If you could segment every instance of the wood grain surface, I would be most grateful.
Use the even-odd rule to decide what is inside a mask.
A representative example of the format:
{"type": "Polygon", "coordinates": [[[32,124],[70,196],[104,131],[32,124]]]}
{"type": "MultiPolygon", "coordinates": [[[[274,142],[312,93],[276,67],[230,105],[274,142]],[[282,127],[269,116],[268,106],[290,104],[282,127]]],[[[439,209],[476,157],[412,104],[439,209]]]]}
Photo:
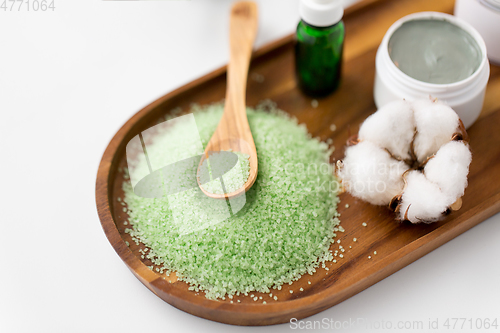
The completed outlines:
{"type": "MultiPolygon", "coordinates": [[[[414,225],[395,222],[393,213],[389,209],[366,204],[346,194],[342,194],[339,210],[345,232],[338,235],[345,250],[343,259],[328,263],[327,270],[321,268],[312,276],[306,275],[292,285],[284,285],[281,291],[272,293],[278,296],[277,302],[265,294],[253,293],[263,297],[267,304],[244,297],[236,297],[232,305],[229,300],[221,301],[208,300],[203,295],[190,291],[184,282],[176,281],[175,275],[163,276],[147,268],[152,263],[141,258],[139,251],[143,244],[136,245],[124,231],[126,227],[123,222],[128,218],[117,198],[123,196],[122,188],[123,174],[116,170],[126,167],[125,150],[126,143],[141,131],[155,124],[163,116],[178,106],[187,111],[191,103],[204,104],[223,100],[226,87],[226,68],[221,68],[162,97],[134,115],[116,134],[105,151],[98,171],[96,183],[96,203],[102,226],[110,242],[120,257],[143,284],[165,301],[178,308],[195,315],[212,320],[236,325],[264,325],[288,322],[292,318],[304,318],[328,308],[367,288],[414,261],[496,213],[500,210],[500,67],[491,65],[491,73],[483,110],[478,121],[468,130],[473,158],[462,208],[440,222],[428,225],[414,225]]],[[[345,143],[349,136],[357,132],[362,121],[376,110],[372,95],[375,69],[375,56],[377,48],[389,26],[398,19],[410,13],[421,11],[437,11],[453,13],[454,0],[369,0],[347,10],[345,15],[346,37],[341,87],[333,95],[320,100],[317,108],[312,108],[311,99],[298,90],[293,71],[293,37],[289,36],[268,45],[254,52],[247,85],[247,105],[254,106],[264,99],[272,99],[282,109],[297,117],[300,122],[306,124],[309,131],[324,140],[331,138],[336,149],[332,157],[332,162],[343,157],[345,143]],[[331,123],[336,125],[336,131],[329,130],[331,123]]]]}

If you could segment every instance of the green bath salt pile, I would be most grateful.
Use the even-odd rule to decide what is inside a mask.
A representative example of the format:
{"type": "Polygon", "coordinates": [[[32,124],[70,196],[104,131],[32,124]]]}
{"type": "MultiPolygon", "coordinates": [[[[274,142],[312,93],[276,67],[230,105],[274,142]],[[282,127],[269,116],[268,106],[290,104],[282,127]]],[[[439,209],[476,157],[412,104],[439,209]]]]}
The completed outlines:
{"type": "MultiPolygon", "coordinates": [[[[331,152],[327,144],[311,137],[306,128],[269,102],[254,109],[248,108],[247,113],[258,154],[258,175],[255,183],[248,192],[239,210],[232,208],[236,213],[227,217],[227,201],[209,198],[197,187],[161,198],[143,198],[135,195],[129,180],[123,183],[130,226],[126,231],[136,243],[141,242],[148,247],[143,256],[157,265],[156,271],[169,273],[175,271],[179,279],[188,283],[191,290],[204,291],[207,298],[214,299],[254,292],[269,292],[273,289],[281,289],[281,285],[298,280],[305,273],[313,274],[318,266],[334,258],[329,248],[340,228],[337,211],[337,185],[332,166],[328,163],[331,152]]],[[[202,107],[196,106],[192,109],[201,141],[203,146],[207,144],[218,123],[223,111],[223,104],[219,103],[202,107]]],[[[161,153],[173,140],[159,132],[147,150],[152,165],[162,165],[177,158],[175,150],[166,156],[161,153]]],[[[193,144],[188,132],[180,122],[175,130],[180,136],[174,143],[188,145],[193,144]]],[[[238,154],[238,161],[244,180],[248,178],[248,161],[242,154],[238,154]]],[[[178,159],[185,158],[182,149],[178,149],[178,159]]],[[[196,164],[189,171],[196,178],[196,164]]],[[[136,168],[148,168],[139,164],[136,168]]]]}

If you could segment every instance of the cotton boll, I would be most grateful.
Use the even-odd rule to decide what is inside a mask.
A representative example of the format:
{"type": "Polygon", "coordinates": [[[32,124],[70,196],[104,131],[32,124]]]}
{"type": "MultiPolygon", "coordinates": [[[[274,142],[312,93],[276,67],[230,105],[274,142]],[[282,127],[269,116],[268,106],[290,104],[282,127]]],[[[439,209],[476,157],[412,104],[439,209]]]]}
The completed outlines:
{"type": "Polygon", "coordinates": [[[455,199],[455,200],[463,196],[465,188],[467,187],[467,177],[472,156],[470,151],[467,145],[460,141],[450,141],[441,147],[433,158],[429,160],[424,169],[424,173],[427,179],[439,186],[442,192],[455,199]]]}
{"type": "Polygon", "coordinates": [[[409,168],[406,164],[400,161],[393,159],[388,152],[370,141],[363,141],[346,149],[346,155],[343,161],[343,165],[338,171],[338,175],[347,191],[356,197],[375,205],[384,205],[389,204],[392,198],[401,193],[404,185],[402,174],[409,168]]]}
{"type": "Polygon", "coordinates": [[[413,223],[426,222],[433,222],[442,218],[444,213],[453,202],[450,203],[450,198],[442,192],[436,184],[428,180],[421,172],[415,171],[411,171],[406,176],[407,185],[402,196],[399,208],[400,220],[408,220],[413,223]]]}
{"type": "Polygon", "coordinates": [[[447,142],[449,142],[459,126],[459,117],[452,108],[442,103],[424,99],[412,102],[416,127],[418,134],[416,135],[413,148],[416,156],[419,162],[423,162],[430,156],[437,152],[440,147],[447,142]]]}
{"type": "Polygon", "coordinates": [[[337,174],[346,190],[354,196],[372,204],[381,205],[389,204],[391,209],[396,208],[399,220],[409,219],[412,223],[425,222],[433,222],[441,219],[449,209],[464,193],[467,183],[468,168],[471,161],[471,154],[467,144],[462,141],[452,141],[458,139],[467,140],[467,135],[456,113],[445,104],[428,99],[411,102],[397,101],[388,104],[367,118],[361,126],[355,145],[347,148],[345,158],[339,168],[337,174]],[[408,169],[408,174],[403,175],[408,169]]]}
{"type": "Polygon", "coordinates": [[[414,132],[415,128],[413,112],[410,103],[404,100],[399,100],[387,104],[366,119],[361,126],[358,136],[359,140],[367,140],[377,144],[381,147],[388,149],[393,156],[406,160],[410,159],[410,146],[414,136],[414,132]]]}

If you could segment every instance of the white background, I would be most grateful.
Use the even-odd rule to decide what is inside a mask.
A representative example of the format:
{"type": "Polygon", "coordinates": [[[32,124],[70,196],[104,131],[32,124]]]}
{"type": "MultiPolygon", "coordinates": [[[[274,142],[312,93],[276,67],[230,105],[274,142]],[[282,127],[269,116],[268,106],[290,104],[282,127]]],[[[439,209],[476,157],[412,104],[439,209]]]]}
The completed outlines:
{"type": "MultiPolygon", "coordinates": [[[[170,306],[145,288],[127,269],[108,242],[101,228],[95,208],[94,187],[96,173],[101,156],[110,139],[125,121],[142,107],[164,94],[226,63],[228,59],[227,32],[230,0],[204,0],[185,2],[105,2],[93,0],[55,0],[55,12],[0,11],[0,248],[2,253],[0,279],[0,332],[137,332],[143,330],[159,332],[187,331],[216,332],[284,332],[292,330],[289,324],[260,328],[248,328],[225,325],[194,317],[170,306]]],[[[447,317],[484,318],[500,317],[499,258],[500,215],[496,215],[411,265],[344,302],[309,319],[355,320],[360,317],[380,322],[423,321],[426,328],[429,318],[439,318],[440,326],[447,317]]],[[[261,0],[258,46],[292,32],[298,20],[297,0],[261,0]]],[[[349,331],[367,332],[371,330],[360,328],[349,331]]]]}

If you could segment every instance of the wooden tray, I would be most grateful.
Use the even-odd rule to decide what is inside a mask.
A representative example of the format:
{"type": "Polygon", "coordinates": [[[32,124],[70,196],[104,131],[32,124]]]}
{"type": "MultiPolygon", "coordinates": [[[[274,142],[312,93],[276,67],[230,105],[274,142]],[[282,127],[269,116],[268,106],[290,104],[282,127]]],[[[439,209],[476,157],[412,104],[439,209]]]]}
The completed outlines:
{"type": "MultiPolygon", "coordinates": [[[[306,275],[291,286],[285,285],[280,292],[272,292],[278,296],[278,302],[267,297],[267,304],[255,302],[248,297],[239,297],[242,303],[210,300],[191,291],[185,283],[156,273],[147,268],[149,261],[140,259],[139,249],[125,232],[123,222],[127,217],[116,197],[123,197],[121,186],[123,179],[117,168],[126,167],[125,150],[126,143],[141,131],[155,124],[158,119],[178,106],[187,111],[192,102],[203,104],[219,101],[224,97],[226,67],[219,69],[162,97],[136,114],[120,129],[108,145],[99,168],[96,183],[96,203],[102,226],[110,242],[122,259],[141,282],[162,299],[174,306],[197,316],[220,322],[241,325],[264,325],[288,322],[292,317],[303,318],[324,310],[354,295],[407,265],[496,213],[500,210],[500,86],[500,67],[492,66],[483,112],[479,119],[469,130],[473,160],[470,170],[469,181],[461,210],[452,214],[444,221],[429,225],[410,225],[396,222],[392,213],[386,207],[377,207],[361,202],[346,194],[341,195],[340,209],[342,224],[346,231],[338,234],[345,249],[344,259],[335,264],[328,263],[329,272],[321,268],[312,276],[306,275]],[[130,241],[130,248],[124,243],[130,241]],[[290,294],[290,287],[296,292],[290,294]]],[[[345,15],[346,37],[342,85],[339,90],[327,98],[321,99],[317,108],[311,107],[311,99],[305,96],[297,89],[293,68],[293,36],[288,36],[256,51],[251,64],[247,94],[247,105],[254,106],[260,101],[268,97],[307,126],[309,131],[324,140],[331,137],[337,149],[333,157],[338,159],[343,157],[345,143],[350,134],[357,133],[360,123],[376,110],[372,94],[374,78],[376,50],[386,31],[393,22],[405,15],[419,11],[438,11],[452,13],[454,0],[372,0],[363,2],[347,10],[345,15]],[[264,76],[264,82],[253,80],[255,73],[264,76]],[[338,130],[331,132],[329,124],[336,124],[338,130]]]]}

